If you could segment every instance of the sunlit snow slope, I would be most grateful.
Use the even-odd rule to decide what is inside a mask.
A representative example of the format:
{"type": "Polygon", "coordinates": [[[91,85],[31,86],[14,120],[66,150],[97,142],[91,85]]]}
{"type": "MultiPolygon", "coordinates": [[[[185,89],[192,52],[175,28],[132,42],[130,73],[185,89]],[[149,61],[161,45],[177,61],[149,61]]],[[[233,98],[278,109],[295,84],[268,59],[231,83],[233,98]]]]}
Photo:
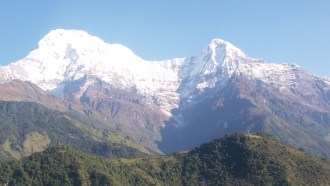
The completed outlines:
{"type": "Polygon", "coordinates": [[[179,84],[178,75],[178,68],[184,59],[176,59],[165,61],[145,61],[136,55],[129,49],[119,44],[109,44],[96,37],[90,35],[84,31],[72,30],[63,30],[59,29],[52,31],[39,42],[37,49],[33,51],[25,58],[0,69],[0,76],[2,81],[8,81],[14,79],[28,80],[36,84],[45,90],[56,90],[57,95],[61,93],[57,90],[67,82],[79,79],[85,76],[96,77],[119,88],[128,90],[137,89],[138,93],[145,95],[149,99],[155,97],[162,101],[159,106],[167,110],[174,108],[178,100],[178,94],[175,92],[179,84]]]}
{"type": "Polygon", "coordinates": [[[39,42],[37,49],[33,51],[25,58],[9,65],[0,68],[0,76],[2,83],[14,79],[26,80],[35,83],[43,89],[57,95],[61,95],[61,88],[68,82],[81,78],[85,76],[98,78],[118,88],[132,91],[136,91],[140,94],[145,96],[145,99],[151,103],[157,103],[162,110],[166,113],[170,113],[171,109],[178,107],[180,100],[184,100],[188,101],[205,90],[208,89],[218,90],[226,83],[228,79],[234,75],[242,75],[249,79],[254,79],[269,83],[284,91],[293,87],[299,84],[299,80],[302,69],[296,65],[282,64],[271,64],[258,60],[250,58],[237,48],[230,43],[216,38],[195,57],[189,58],[180,58],[163,61],[146,61],[136,55],[129,49],[119,44],[109,44],[94,36],[92,36],[83,31],[58,29],[52,31],[39,42]]]}

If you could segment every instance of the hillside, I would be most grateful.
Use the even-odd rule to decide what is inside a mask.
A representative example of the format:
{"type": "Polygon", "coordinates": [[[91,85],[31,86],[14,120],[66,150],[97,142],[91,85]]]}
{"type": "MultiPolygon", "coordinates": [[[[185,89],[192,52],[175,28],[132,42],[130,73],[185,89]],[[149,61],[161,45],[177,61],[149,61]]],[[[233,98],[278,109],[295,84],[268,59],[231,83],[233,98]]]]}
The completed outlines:
{"type": "Polygon", "coordinates": [[[37,153],[20,161],[15,161],[2,163],[0,167],[0,183],[11,185],[18,185],[22,184],[27,185],[330,185],[330,163],[325,160],[318,159],[307,154],[301,150],[294,149],[281,143],[269,136],[261,134],[235,134],[209,142],[189,152],[176,153],[167,156],[131,159],[106,159],[95,156],[85,154],[70,148],[50,148],[41,153],[37,153]]]}
{"type": "Polygon", "coordinates": [[[62,112],[51,110],[36,103],[26,102],[8,102],[0,101],[0,160],[13,159],[11,158],[18,159],[25,156],[28,156],[33,153],[42,151],[48,147],[53,146],[68,146],[82,151],[104,156],[121,157],[141,156],[150,152],[128,138],[106,130],[97,129],[72,118],[62,112]]]}
{"type": "Polygon", "coordinates": [[[0,86],[0,100],[3,101],[17,101],[34,102],[55,110],[64,111],[68,109],[69,105],[69,104],[65,103],[64,100],[58,97],[50,95],[45,91],[40,88],[36,85],[28,81],[23,81],[16,79],[15,80],[5,83],[1,83],[0,86]]]}

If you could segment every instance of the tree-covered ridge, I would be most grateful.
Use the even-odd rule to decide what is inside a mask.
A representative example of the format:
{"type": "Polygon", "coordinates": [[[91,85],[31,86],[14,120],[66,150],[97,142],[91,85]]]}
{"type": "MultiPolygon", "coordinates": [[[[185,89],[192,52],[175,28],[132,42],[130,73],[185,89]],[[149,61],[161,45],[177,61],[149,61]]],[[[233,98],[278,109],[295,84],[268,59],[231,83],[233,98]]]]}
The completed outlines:
{"type": "Polygon", "coordinates": [[[185,169],[182,172],[193,169],[196,176],[189,175],[187,178],[182,180],[187,184],[194,183],[194,178],[198,183],[198,176],[202,174],[203,182],[207,185],[221,185],[226,182],[226,185],[315,185],[330,185],[330,163],[325,160],[321,160],[310,155],[300,150],[295,149],[281,143],[271,136],[263,134],[235,134],[205,144],[191,151],[187,156],[185,169]]]}
{"type": "Polygon", "coordinates": [[[98,156],[90,155],[80,152],[70,148],[50,148],[40,153],[36,153],[19,161],[6,162],[1,164],[0,169],[0,183],[11,185],[330,185],[330,163],[324,160],[311,156],[300,150],[294,149],[281,143],[269,136],[260,134],[235,134],[209,142],[189,152],[176,153],[167,156],[126,159],[106,159],[98,156]]]}
{"type": "Polygon", "coordinates": [[[103,156],[124,157],[142,156],[149,151],[127,138],[105,130],[97,129],[75,119],[61,112],[49,109],[36,103],[26,102],[6,102],[0,101],[0,160],[17,159],[29,155],[33,153],[42,151],[50,146],[68,146],[86,152],[103,156]]]}

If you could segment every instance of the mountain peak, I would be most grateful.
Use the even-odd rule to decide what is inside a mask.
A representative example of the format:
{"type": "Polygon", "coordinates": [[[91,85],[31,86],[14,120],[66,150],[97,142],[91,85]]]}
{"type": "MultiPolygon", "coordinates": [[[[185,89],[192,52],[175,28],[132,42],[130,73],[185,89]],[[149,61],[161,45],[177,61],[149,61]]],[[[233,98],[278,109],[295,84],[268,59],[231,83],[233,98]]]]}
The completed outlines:
{"type": "Polygon", "coordinates": [[[43,50],[47,50],[49,52],[61,53],[65,52],[64,58],[69,57],[71,53],[79,52],[84,54],[93,52],[98,53],[105,54],[105,50],[109,50],[113,56],[119,55],[128,56],[136,56],[131,50],[124,46],[119,44],[110,44],[105,42],[101,39],[95,36],[91,35],[85,31],[77,30],[73,30],[57,29],[49,32],[44,38],[39,41],[39,49],[43,50]]]}
{"type": "Polygon", "coordinates": [[[98,46],[106,44],[102,40],[97,37],[91,35],[84,31],[78,30],[71,30],[57,29],[49,32],[44,38],[40,40],[38,44],[39,48],[45,47],[47,48],[52,47],[62,47],[67,45],[70,44],[76,47],[83,47],[90,46],[88,47],[94,46],[98,46]]]}
{"type": "Polygon", "coordinates": [[[234,75],[242,75],[249,79],[257,79],[269,83],[277,83],[279,87],[286,86],[293,84],[297,73],[293,68],[287,65],[271,64],[267,64],[260,60],[256,60],[248,57],[239,49],[229,42],[221,39],[214,39],[204,48],[200,54],[195,57],[190,58],[161,61],[146,61],[136,55],[129,49],[123,45],[106,43],[97,37],[91,35],[84,31],[76,30],[72,30],[57,29],[49,32],[39,43],[39,47],[33,51],[26,57],[12,64],[0,68],[0,75],[1,83],[15,79],[27,80],[36,84],[44,90],[52,92],[62,91],[63,86],[72,81],[74,82],[85,77],[96,77],[120,89],[130,90],[135,89],[141,94],[145,96],[148,101],[153,102],[156,96],[159,104],[167,113],[179,104],[180,97],[189,97],[197,92],[201,93],[205,90],[214,88],[214,92],[221,88],[234,75]],[[172,96],[168,100],[168,95],[172,96]],[[287,83],[289,79],[291,83],[287,83]]]}
{"type": "Polygon", "coordinates": [[[209,45],[208,45],[206,50],[208,50],[214,53],[218,52],[219,50],[229,57],[233,58],[237,57],[241,57],[245,58],[247,57],[243,51],[242,51],[231,43],[227,41],[220,39],[216,38],[212,40],[209,45]]]}

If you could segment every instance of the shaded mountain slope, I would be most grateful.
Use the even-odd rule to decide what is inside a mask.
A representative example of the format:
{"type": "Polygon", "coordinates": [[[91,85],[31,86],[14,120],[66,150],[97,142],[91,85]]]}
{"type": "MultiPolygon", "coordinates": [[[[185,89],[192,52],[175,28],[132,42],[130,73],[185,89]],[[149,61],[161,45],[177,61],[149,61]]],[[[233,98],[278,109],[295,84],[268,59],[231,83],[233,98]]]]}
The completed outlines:
{"type": "Polygon", "coordinates": [[[109,85],[104,85],[105,83],[100,80],[94,80],[99,82],[87,88],[87,90],[82,93],[81,99],[76,100],[74,96],[80,92],[79,87],[71,86],[66,87],[67,95],[64,97],[59,97],[51,95],[31,82],[18,80],[14,80],[6,83],[0,84],[0,101],[17,101],[34,102],[51,109],[60,111],[80,122],[90,125],[92,127],[100,128],[117,133],[116,136],[129,136],[131,140],[129,141],[135,141],[154,151],[159,151],[152,141],[159,138],[159,132],[155,132],[155,130],[159,130],[157,126],[162,125],[164,117],[157,109],[152,110],[148,107],[139,102],[140,98],[137,94],[126,92],[109,85]],[[128,115],[132,117],[125,117],[128,115]],[[146,135],[141,136],[142,133],[146,135]]]}
{"type": "Polygon", "coordinates": [[[209,142],[189,152],[181,153],[176,153],[167,156],[132,159],[106,159],[85,154],[69,148],[51,148],[41,153],[37,153],[20,161],[7,162],[0,165],[0,183],[12,185],[14,184],[51,185],[172,185],[330,185],[330,163],[326,161],[311,156],[302,151],[294,149],[281,143],[269,136],[261,134],[235,134],[209,142]]]}
{"type": "Polygon", "coordinates": [[[129,137],[146,147],[156,151],[160,152],[155,143],[155,141],[160,140],[160,130],[164,124],[164,122],[168,117],[156,105],[148,103],[145,101],[143,96],[134,91],[129,91],[117,88],[110,84],[105,82],[98,78],[92,77],[85,77],[65,86],[64,87],[65,94],[64,99],[73,105],[79,105],[84,109],[79,111],[80,113],[84,113],[87,118],[94,121],[93,125],[98,127],[117,132],[118,133],[129,137]]]}
{"type": "MultiPolygon", "coordinates": [[[[309,152],[322,157],[330,158],[330,137],[330,107],[327,86],[322,87],[322,89],[310,93],[309,99],[302,99],[307,94],[296,94],[290,90],[284,90],[280,91],[276,88],[266,83],[246,79],[240,76],[233,76],[224,88],[215,93],[212,89],[205,92],[200,96],[195,99],[200,99],[193,103],[183,102],[179,108],[172,111],[173,116],[162,131],[162,140],[159,144],[160,149],[167,153],[176,151],[180,149],[189,149],[208,141],[227,134],[250,131],[257,132],[266,132],[272,134],[282,141],[298,148],[302,147],[309,152]],[[318,94],[317,91],[323,91],[323,94],[318,94]]],[[[311,84],[316,87],[321,86],[319,81],[315,80],[311,80],[311,84]]]]}
{"type": "Polygon", "coordinates": [[[34,102],[42,105],[48,108],[64,112],[71,117],[79,121],[90,125],[99,128],[112,131],[124,136],[128,136],[133,140],[154,151],[160,152],[154,141],[160,140],[160,129],[163,125],[164,121],[167,117],[160,109],[153,105],[147,103],[143,101],[143,97],[135,92],[131,92],[119,89],[97,78],[90,78],[85,77],[63,87],[66,93],[65,96],[61,97],[54,96],[43,90],[36,85],[28,81],[14,80],[6,83],[0,84],[0,101],[19,101],[34,102]],[[92,80],[94,83],[90,84],[92,80]],[[85,89],[81,88],[82,85],[85,89]]]}

